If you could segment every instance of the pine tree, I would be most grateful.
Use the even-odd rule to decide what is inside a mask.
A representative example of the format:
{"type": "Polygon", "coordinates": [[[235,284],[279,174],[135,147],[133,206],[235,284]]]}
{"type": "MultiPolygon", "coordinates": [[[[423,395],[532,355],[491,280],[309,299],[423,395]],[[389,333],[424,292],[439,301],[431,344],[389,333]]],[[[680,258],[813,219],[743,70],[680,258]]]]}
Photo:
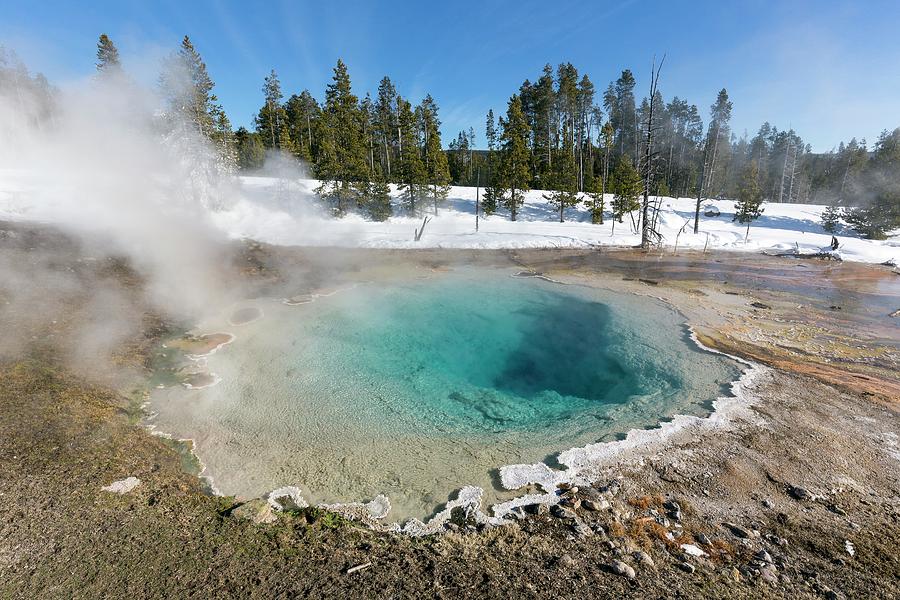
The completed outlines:
{"type": "Polygon", "coordinates": [[[756,161],[751,161],[744,171],[741,187],[738,200],[735,205],[735,214],[734,219],[741,223],[747,223],[747,228],[745,236],[745,243],[749,237],[750,224],[763,213],[762,205],[763,201],[759,183],[759,171],[756,161]]]}
{"type": "Polygon", "coordinates": [[[368,155],[364,127],[366,118],[359,106],[357,97],[352,93],[350,78],[345,64],[339,59],[334,69],[332,83],[328,85],[321,118],[322,132],[322,148],[316,164],[316,174],[322,182],[316,191],[322,197],[334,201],[334,212],[341,217],[346,212],[349,199],[356,199],[358,205],[365,194],[370,179],[368,155]]]}
{"type": "Polygon", "coordinates": [[[498,207],[498,199],[502,196],[502,191],[498,183],[500,179],[498,160],[495,155],[498,143],[498,137],[493,110],[488,111],[486,122],[486,139],[488,148],[487,165],[487,176],[484,196],[482,200],[482,208],[485,215],[491,215],[495,213],[498,207]]]}
{"type": "Polygon", "coordinates": [[[622,223],[625,214],[632,213],[640,208],[640,196],[643,189],[643,182],[640,175],[634,167],[629,156],[624,154],[618,161],[613,174],[614,196],[611,207],[613,215],[613,232],[615,227],[615,221],[622,223]]]}
{"type": "Polygon", "coordinates": [[[377,221],[384,221],[392,216],[392,209],[390,191],[390,186],[380,173],[369,185],[369,201],[367,204],[368,213],[371,219],[377,221]]]}
{"type": "Polygon", "coordinates": [[[260,139],[266,148],[275,148],[286,151],[292,151],[289,132],[285,132],[288,121],[285,109],[281,102],[283,97],[280,82],[274,68],[265,79],[262,90],[265,100],[255,119],[256,132],[260,135],[260,139]]]}
{"type": "Polygon", "coordinates": [[[215,114],[222,109],[217,104],[217,99],[212,93],[214,85],[200,56],[187,35],[182,39],[182,46],[178,53],[178,57],[188,79],[183,108],[201,135],[211,137],[214,130],[215,114]]]}
{"type": "Polygon", "coordinates": [[[118,51],[111,39],[105,34],[100,34],[97,46],[97,59],[96,68],[98,72],[107,74],[121,71],[121,65],[118,51]]]}
{"type": "Polygon", "coordinates": [[[392,180],[394,175],[392,169],[396,161],[396,150],[399,137],[399,128],[398,115],[396,111],[397,103],[397,92],[389,77],[385,76],[379,84],[377,98],[374,109],[376,114],[375,121],[375,128],[379,141],[379,158],[383,172],[387,180],[392,180]]]}
{"type": "Polygon", "coordinates": [[[631,71],[627,69],[621,72],[620,78],[613,84],[611,83],[604,95],[604,103],[611,123],[616,133],[616,145],[619,149],[619,154],[629,156],[634,165],[638,159],[638,145],[637,141],[638,131],[634,92],[635,80],[631,71]]]}
{"type": "Polygon", "coordinates": [[[258,169],[262,167],[265,159],[265,148],[259,138],[258,134],[250,132],[244,127],[240,127],[234,134],[237,156],[237,164],[240,169],[248,171],[258,169]]]}
{"type": "Polygon", "coordinates": [[[293,94],[284,105],[289,136],[293,143],[293,149],[296,156],[301,160],[311,163],[316,155],[315,137],[314,132],[318,126],[320,109],[316,100],[308,90],[304,90],[300,95],[293,94]]]}
{"type": "Polygon", "coordinates": [[[562,135],[562,145],[557,154],[551,170],[550,180],[552,192],[543,196],[558,212],[560,223],[564,222],[564,209],[577,205],[579,201],[577,175],[573,145],[568,122],[563,124],[562,135]]]}
{"type": "MultiPolygon", "coordinates": [[[[160,91],[167,104],[165,116],[169,130],[169,135],[184,136],[193,131],[209,141],[218,154],[219,159],[215,165],[221,174],[231,172],[237,165],[237,151],[231,123],[213,91],[214,84],[199,53],[193,45],[189,37],[185,36],[178,51],[167,57],[159,81],[160,91]]],[[[188,143],[185,148],[196,148],[188,143]]]]}
{"type": "Polygon", "coordinates": [[[591,181],[591,187],[587,190],[588,198],[585,202],[590,211],[592,223],[602,225],[604,221],[605,197],[604,193],[605,189],[605,183],[600,175],[595,175],[591,181]]]}
{"type": "Polygon", "coordinates": [[[835,233],[840,223],[841,217],[841,211],[833,204],[826,207],[821,216],[821,222],[825,231],[829,233],[835,233]]]}
{"type": "Polygon", "coordinates": [[[516,220],[518,210],[524,202],[524,192],[529,189],[530,173],[529,169],[530,157],[528,149],[529,128],[522,109],[522,104],[519,96],[513,95],[509,100],[506,120],[501,118],[500,122],[502,131],[501,142],[503,150],[501,171],[504,189],[509,191],[503,197],[504,205],[510,212],[512,222],[516,220]]]}
{"type": "Polygon", "coordinates": [[[399,139],[400,154],[398,166],[396,170],[399,183],[398,188],[403,192],[406,211],[410,215],[416,215],[419,208],[419,199],[423,197],[423,188],[426,182],[427,174],[419,147],[416,118],[408,101],[398,95],[397,100],[398,107],[399,139]]]}
{"type": "Polygon", "coordinates": [[[705,188],[711,195],[718,195],[722,190],[731,153],[730,140],[730,122],[733,105],[729,98],[727,90],[723,88],[718,94],[716,102],[711,106],[710,111],[711,120],[709,125],[708,138],[706,144],[708,158],[706,166],[705,188]]]}
{"type": "Polygon", "coordinates": [[[447,198],[450,188],[450,177],[447,157],[441,146],[440,127],[440,122],[437,115],[437,106],[431,96],[427,95],[419,109],[422,130],[424,138],[424,155],[426,179],[429,187],[429,191],[434,209],[434,214],[438,215],[438,204],[447,198]]]}
{"type": "Polygon", "coordinates": [[[212,140],[225,163],[232,169],[238,165],[238,151],[234,131],[233,133],[231,123],[221,106],[216,105],[213,110],[213,129],[212,140]]]}

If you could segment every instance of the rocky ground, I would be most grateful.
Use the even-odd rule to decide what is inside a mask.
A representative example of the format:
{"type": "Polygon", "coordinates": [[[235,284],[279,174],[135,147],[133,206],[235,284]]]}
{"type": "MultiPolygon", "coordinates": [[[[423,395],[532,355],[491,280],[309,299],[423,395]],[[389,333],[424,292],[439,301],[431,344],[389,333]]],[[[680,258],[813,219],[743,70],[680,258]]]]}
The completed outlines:
{"type": "MultiPolygon", "coordinates": [[[[7,311],[0,314],[22,343],[6,346],[0,369],[0,597],[297,597],[703,597],[900,598],[900,413],[897,400],[897,326],[884,308],[896,300],[893,274],[868,267],[811,264],[789,282],[776,260],[726,256],[650,259],[628,253],[608,257],[584,252],[467,253],[434,251],[381,254],[379,267],[441,268],[460,263],[502,264],[590,284],[609,285],[666,298],[681,310],[706,344],[771,365],[751,386],[752,405],[732,410],[723,426],[695,426],[599,465],[590,484],[559,490],[559,506],[533,505],[507,525],[485,529],[460,512],[442,535],[412,538],[377,532],[319,509],[282,510],[270,524],[253,521],[258,512],[229,498],[205,495],[184,449],[137,426],[140,398],[121,394],[121,380],[86,373],[69,361],[65,333],[79,321],[73,307],[87,291],[78,285],[64,285],[42,320],[7,311]],[[820,287],[847,289],[839,305],[820,287]]],[[[264,292],[289,297],[304,291],[291,288],[300,272],[308,285],[322,285],[326,276],[351,278],[371,265],[371,257],[349,252],[335,269],[336,257],[252,245],[242,247],[232,270],[264,292]]],[[[0,255],[23,261],[42,251],[41,263],[75,271],[85,286],[101,275],[109,285],[120,284],[135,298],[141,282],[126,265],[79,261],[71,247],[41,243],[51,232],[19,232],[18,236],[0,236],[0,255]]],[[[136,300],[131,304],[135,325],[115,364],[136,369],[149,363],[149,347],[179,328],[136,300]]]]}

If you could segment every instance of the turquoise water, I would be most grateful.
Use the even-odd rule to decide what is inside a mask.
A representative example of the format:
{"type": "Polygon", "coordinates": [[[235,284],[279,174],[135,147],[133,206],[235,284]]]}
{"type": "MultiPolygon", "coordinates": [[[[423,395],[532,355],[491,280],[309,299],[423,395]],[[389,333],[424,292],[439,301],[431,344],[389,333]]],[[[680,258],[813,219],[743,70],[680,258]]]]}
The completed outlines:
{"type": "Polygon", "coordinates": [[[200,391],[168,390],[154,397],[160,429],[197,440],[198,451],[221,492],[252,496],[283,485],[299,485],[310,500],[327,502],[364,500],[385,492],[395,506],[393,518],[428,515],[463,484],[485,486],[491,499],[504,495],[494,487],[493,469],[505,464],[538,461],[567,448],[615,437],[633,427],[650,427],[675,414],[704,414],[708,405],[740,371],[730,359],[699,350],[688,338],[680,316],[658,300],[510,276],[506,271],[465,270],[423,278],[364,283],[305,305],[263,304],[264,319],[232,329],[238,339],[208,359],[210,369],[223,378],[218,386],[200,391]]]}

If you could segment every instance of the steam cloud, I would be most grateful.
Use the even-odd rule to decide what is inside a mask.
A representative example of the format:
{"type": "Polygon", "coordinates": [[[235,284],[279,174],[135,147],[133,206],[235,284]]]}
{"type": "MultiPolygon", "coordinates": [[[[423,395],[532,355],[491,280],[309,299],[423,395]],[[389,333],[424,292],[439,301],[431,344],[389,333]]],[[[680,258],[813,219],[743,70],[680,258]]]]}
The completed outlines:
{"type": "Polygon", "coordinates": [[[111,257],[125,258],[141,276],[152,307],[161,307],[171,316],[191,320],[234,299],[236,292],[223,276],[233,258],[225,236],[212,225],[212,211],[234,202],[237,191],[235,180],[207,140],[165,110],[166,103],[156,90],[141,87],[122,73],[105,73],[52,93],[45,80],[30,77],[24,67],[4,52],[0,59],[0,217],[48,223],[74,237],[74,242],[64,241],[51,230],[40,240],[26,239],[22,228],[0,226],[0,241],[6,252],[0,258],[0,321],[6,325],[0,353],[18,352],[43,322],[54,323],[81,312],[77,320],[91,325],[76,330],[78,354],[104,353],[137,331],[141,318],[134,311],[140,303],[120,282],[96,276],[111,257]],[[93,267],[78,270],[60,264],[60,256],[82,263],[85,257],[93,267]]]}

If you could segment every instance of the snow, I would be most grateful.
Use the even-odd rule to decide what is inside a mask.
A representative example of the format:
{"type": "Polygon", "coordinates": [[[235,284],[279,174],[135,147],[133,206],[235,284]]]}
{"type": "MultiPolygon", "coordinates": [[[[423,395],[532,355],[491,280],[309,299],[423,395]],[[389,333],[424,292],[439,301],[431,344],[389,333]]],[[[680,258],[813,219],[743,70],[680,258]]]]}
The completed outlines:
{"type": "MultiPolygon", "coordinates": [[[[613,228],[609,218],[604,225],[592,225],[587,207],[567,210],[565,223],[558,222],[558,214],[543,197],[544,191],[528,191],[516,223],[503,213],[480,218],[479,231],[475,231],[475,187],[452,187],[448,198],[429,222],[420,242],[413,241],[414,230],[422,225],[422,217],[396,216],[385,222],[373,222],[355,214],[337,219],[310,210],[310,201],[318,181],[296,180],[287,186],[272,178],[241,177],[243,194],[231,207],[213,214],[215,225],[233,237],[245,237],[279,245],[373,247],[378,248],[464,248],[477,249],[630,246],[640,243],[640,234],[632,231],[631,218],[627,216],[613,228]],[[271,202],[272,195],[281,195],[280,202],[271,202]]],[[[694,198],[662,198],[659,227],[667,247],[720,249],[739,251],[786,251],[817,252],[830,246],[832,236],[821,227],[821,214],[825,206],[815,205],[766,203],[764,215],[752,223],[749,238],[745,243],[746,226],[733,222],[734,202],[729,200],[704,200],[701,205],[700,232],[693,235],[694,198]],[[704,217],[703,212],[712,205],[720,211],[719,217],[704,217]]],[[[837,237],[841,245],[838,254],[844,259],[871,263],[900,262],[900,235],[885,241],[864,240],[846,227],[837,237]]],[[[396,197],[395,214],[403,214],[396,197]]],[[[613,196],[607,194],[606,205],[610,205],[613,196]]],[[[433,211],[427,205],[423,217],[433,211]]]]}
{"type": "MultiPolygon", "coordinates": [[[[247,238],[278,245],[392,248],[447,248],[480,249],[633,246],[640,242],[628,215],[613,228],[609,216],[603,225],[592,225],[587,206],[567,210],[563,224],[541,191],[529,191],[515,223],[504,212],[488,217],[481,216],[479,230],[475,231],[475,187],[453,187],[435,217],[430,206],[422,207],[431,218],[419,243],[413,240],[414,230],[422,226],[422,217],[397,216],[381,223],[353,214],[340,218],[332,217],[315,197],[316,180],[240,176],[228,195],[213,209],[206,209],[209,223],[232,239],[247,238]]],[[[821,226],[822,205],[764,203],[765,213],[751,225],[749,239],[745,242],[746,226],[732,221],[735,202],[728,200],[706,200],[702,202],[699,234],[692,233],[695,198],[667,198],[662,198],[658,223],[665,247],[756,252],[817,252],[830,247],[831,237],[821,226]],[[716,218],[702,215],[708,207],[716,207],[720,214],[716,218]]],[[[0,169],[0,219],[54,222],[71,213],[64,193],[34,193],[40,188],[27,173],[0,169]]],[[[836,234],[841,245],[836,254],[845,260],[873,263],[900,262],[900,231],[885,241],[864,240],[845,226],[836,234]]],[[[394,187],[395,214],[403,215],[398,192],[394,187]]],[[[606,203],[609,207],[613,196],[607,194],[606,203]]]]}

